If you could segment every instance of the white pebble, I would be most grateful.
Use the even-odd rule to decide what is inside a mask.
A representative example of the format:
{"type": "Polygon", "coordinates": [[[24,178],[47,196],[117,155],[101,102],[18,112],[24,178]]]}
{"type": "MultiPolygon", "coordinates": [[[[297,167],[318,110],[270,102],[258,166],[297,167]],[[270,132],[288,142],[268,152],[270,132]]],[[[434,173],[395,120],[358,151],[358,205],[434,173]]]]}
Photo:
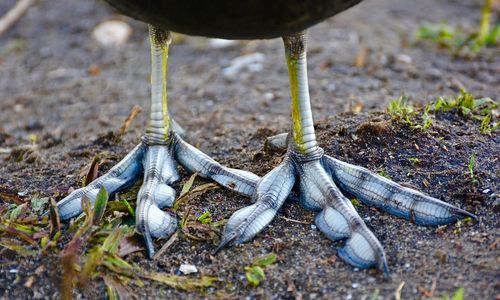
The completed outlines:
{"type": "Polygon", "coordinates": [[[103,47],[118,47],[124,45],[128,40],[132,32],[131,27],[126,22],[115,20],[109,20],[101,23],[95,27],[92,33],[92,37],[103,47]]]}
{"type": "Polygon", "coordinates": [[[268,101],[272,100],[276,97],[275,96],[272,92],[268,92],[264,94],[264,99],[268,101]]]}
{"type": "Polygon", "coordinates": [[[409,56],[405,54],[399,54],[395,57],[397,62],[402,63],[408,64],[412,64],[412,58],[409,56]]]}
{"type": "Polygon", "coordinates": [[[255,52],[257,53],[253,53],[237,57],[232,60],[230,66],[223,69],[223,75],[229,77],[236,75],[245,68],[252,72],[258,72],[262,71],[263,67],[262,62],[266,61],[265,60],[265,55],[261,53],[255,52]]]}
{"type": "Polygon", "coordinates": [[[179,271],[185,275],[191,274],[193,273],[197,273],[198,271],[196,267],[196,266],[189,264],[183,264],[179,267],[179,271]]]}
{"type": "Polygon", "coordinates": [[[24,108],[22,104],[16,104],[13,106],[13,110],[16,112],[21,112],[25,109],[24,108]]]}
{"type": "Polygon", "coordinates": [[[359,283],[353,283],[352,286],[352,288],[356,289],[360,286],[359,283]]]}

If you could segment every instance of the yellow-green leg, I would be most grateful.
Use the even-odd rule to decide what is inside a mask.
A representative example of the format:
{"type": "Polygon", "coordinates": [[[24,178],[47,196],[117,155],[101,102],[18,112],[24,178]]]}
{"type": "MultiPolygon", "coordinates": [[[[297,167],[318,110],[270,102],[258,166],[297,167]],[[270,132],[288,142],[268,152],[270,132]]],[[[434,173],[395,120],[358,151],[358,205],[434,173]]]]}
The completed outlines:
{"type": "Polygon", "coordinates": [[[307,76],[306,41],[306,35],[302,32],[297,34],[283,37],[285,49],[285,56],[288,68],[290,85],[291,97],[292,136],[294,150],[300,154],[306,156],[315,155],[319,150],[316,141],[309,95],[308,81],[307,76]]]}
{"type": "Polygon", "coordinates": [[[150,143],[157,143],[161,144],[166,142],[170,139],[171,124],[168,109],[167,86],[167,70],[169,46],[171,42],[171,36],[170,32],[162,30],[150,25],[149,27],[151,48],[151,63],[152,67],[151,76],[151,108],[149,125],[146,132],[146,137],[150,143]]]}

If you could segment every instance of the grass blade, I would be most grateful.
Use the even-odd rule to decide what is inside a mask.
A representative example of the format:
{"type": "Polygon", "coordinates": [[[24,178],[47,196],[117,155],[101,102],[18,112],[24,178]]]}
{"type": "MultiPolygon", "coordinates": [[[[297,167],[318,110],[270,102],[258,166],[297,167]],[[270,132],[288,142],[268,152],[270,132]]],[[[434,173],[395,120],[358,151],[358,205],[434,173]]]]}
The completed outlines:
{"type": "Polygon", "coordinates": [[[93,221],[92,223],[95,225],[100,223],[104,214],[108,200],[108,194],[105,188],[101,187],[96,197],[96,198],[94,206],[93,221]]]}

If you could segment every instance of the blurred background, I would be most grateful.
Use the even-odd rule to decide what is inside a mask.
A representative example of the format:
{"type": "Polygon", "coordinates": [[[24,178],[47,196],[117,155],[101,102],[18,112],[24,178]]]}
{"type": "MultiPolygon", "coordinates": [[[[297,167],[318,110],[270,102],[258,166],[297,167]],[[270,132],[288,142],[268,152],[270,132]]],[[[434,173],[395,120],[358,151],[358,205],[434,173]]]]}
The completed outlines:
{"type": "MultiPolygon", "coordinates": [[[[46,131],[63,131],[64,139],[78,136],[83,139],[92,139],[102,132],[118,128],[135,103],[149,110],[149,44],[146,25],[118,14],[103,1],[66,1],[35,1],[23,16],[0,37],[0,131],[21,138],[46,131]]],[[[311,96],[315,117],[319,120],[331,115],[350,111],[359,112],[385,109],[388,102],[402,94],[408,95],[417,103],[424,103],[440,95],[456,95],[460,89],[466,89],[475,95],[494,97],[500,95],[499,80],[500,61],[497,47],[485,47],[471,57],[467,54],[457,57],[452,50],[440,47],[440,43],[418,39],[419,32],[437,24],[447,24],[448,31],[459,30],[465,34],[478,32],[483,0],[426,0],[422,1],[368,0],[355,7],[309,30],[309,73],[311,96]]],[[[179,122],[196,137],[213,138],[212,133],[225,133],[234,136],[262,127],[277,130],[288,129],[289,97],[288,82],[281,40],[225,41],[176,35],[170,52],[168,86],[171,112],[179,122]]],[[[134,128],[134,138],[140,135],[148,116],[142,112],[134,128]]],[[[16,4],[17,0],[3,0],[0,4],[0,16],[16,4]]],[[[498,12],[498,2],[493,1],[493,20],[498,12]]]]}

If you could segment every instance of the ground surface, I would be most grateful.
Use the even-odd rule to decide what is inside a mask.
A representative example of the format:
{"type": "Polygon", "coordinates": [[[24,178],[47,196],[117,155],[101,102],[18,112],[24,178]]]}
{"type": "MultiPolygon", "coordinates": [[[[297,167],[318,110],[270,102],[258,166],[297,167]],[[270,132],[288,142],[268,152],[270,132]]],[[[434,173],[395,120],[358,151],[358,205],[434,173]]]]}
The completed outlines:
{"type": "MultiPolygon", "coordinates": [[[[448,294],[463,286],[468,297],[492,300],[499,292],[499,212],[498,208],[500,140],[498,133],[489,136],[480,134],[478,124],[453,112],[438,114],[431,129],[421,132],[382,113],[390,100],[404,93],[421,103],[443,96],[455,96],[462,87],[477,96],[489,96],[498,100],[500,93],[500,57],[498,49],[489,48],[473,59],[454,58],[449,52],[427,44],[411,45],[415,30],[423,21],[436,22],[445,19],[468,28],[478,23],[480,6],[477,1],[399,1],[371,0],[310,30],[309,65],[310,86],[320,143],[330,155],[386,173],[394,180],[408,184],[478,215],[480,221],[461,224],[460,232],[455,224],[438,228],[421,227],[362,205],[358,209],[385,248],[391,272],[389,279],[374,270],[355,270],[335,257],[335,244],[329,241],[312,225],[313,215],[294,204],[286,205],[279,215],[312,224],[301,224],[279,217],[252,242],[211,256],[214,245],[190,240],[181,236],[159,260],[149,262],[140,251],[125,258],[137,263],[144,269],[173,273],[185,262],[196,265],[203,274],[216,276],[223,281],[218,287],[209,289],[202,294],[173,290],[154,282],[145,281],[146,287],[129,286],[133,293],[141,297],[211,297],[368,299],[379,289],[381,299],[390,298],[403,281],[402,299],[417,299],[448,294]],[[278,255],[278,261],[265,270],[267,278],[258,288],[251,287],[244,278],[244,268],[253,258],[271,251],[278,255]],[[467,164],[472,153],[477,153],[476,183],[469,177],[467,164]],[[353,65],[362,48],[370,49],[363,68],[353,65]],[[408,158],[418,158],[419,164],[413,164],[408,158]]],[[[104,49],[92,40],[90,32],[100,22],[114,15],[102,2],[72,1],[39,1],[0,42],[0,191],[7,194],[51,196],[80,185],[79,172],[96,155],[106,151],[112,153],[100,171],[107,170],[138,142],[146,124],[147,113],[141,113],[120,143],[103,143],[102,136],[119,128],[135,103],[148,109],[149,49],[145,25],[126,19],[134,30],[130,42],[118,49],[104,49]],[[38,137],[36,158],[17,162],[7,154],[31,143],[34,135],[38,137]],[[98,65],[99,72],[88,72],[90,65],[98,65]]],[[[175,117],[190,133],[190,142],[223,163],[263,175],[279,162],[280,153],[263,153],[263,143],[266,136],[288,129],[289,104],[286,69],[280,40],[241,42],[228,48],[214,49],[202,38],[179,39],[170,54],[169,85],[170,107],[175,117]],[[233,76],[221,75],[235,57],[254,52],[265,54],[263,69],[255,73],[245,69],[233,76]]],[[[57,254],[24,258],[0,247],[0,298],[58,298],[61,269],[57,254]],[[29,276],[36,278],[30,288],[24,287],[29,276]]],[[[222,189],[206,193],[190,202],[196,216],[209,209],[214,220],[226,219],[237,209],[250,203],[248,199],[222,189]]],[[[102,280],[94,279],[87,288],[74,291],[86,298],[102,298],[106,291],[102,280]]],[[[2,14],[16,1],[8,0],[0,4],[2,14]]]]}

